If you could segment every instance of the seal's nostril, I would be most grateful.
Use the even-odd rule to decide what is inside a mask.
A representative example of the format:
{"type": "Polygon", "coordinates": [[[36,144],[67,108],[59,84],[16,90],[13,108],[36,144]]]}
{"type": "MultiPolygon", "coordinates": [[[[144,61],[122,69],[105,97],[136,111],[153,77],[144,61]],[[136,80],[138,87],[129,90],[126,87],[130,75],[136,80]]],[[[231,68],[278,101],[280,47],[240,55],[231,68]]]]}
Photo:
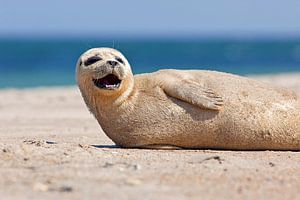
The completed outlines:
{"type": "Polygon", "coordinates": [[[108,62],[107,60],[107,64],[112,65],[110,66],[114,67],[119,63],[117,61],[113,61],[109,60],[108,62]]]}

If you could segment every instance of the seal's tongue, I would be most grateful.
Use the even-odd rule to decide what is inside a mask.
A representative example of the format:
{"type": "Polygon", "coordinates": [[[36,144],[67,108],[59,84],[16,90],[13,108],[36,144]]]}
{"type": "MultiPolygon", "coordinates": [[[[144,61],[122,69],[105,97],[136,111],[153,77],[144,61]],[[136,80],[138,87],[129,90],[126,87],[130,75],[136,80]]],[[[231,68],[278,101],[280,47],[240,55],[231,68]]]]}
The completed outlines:
{"type": "Polygon", "coordinates": [[[105,89],[115,89],[119,87],[121,82],[121,80],[116,76],[112,74],[110,74],[100,79],[93,79],[94,85],[98,87],[98,88],[105,89]]]}

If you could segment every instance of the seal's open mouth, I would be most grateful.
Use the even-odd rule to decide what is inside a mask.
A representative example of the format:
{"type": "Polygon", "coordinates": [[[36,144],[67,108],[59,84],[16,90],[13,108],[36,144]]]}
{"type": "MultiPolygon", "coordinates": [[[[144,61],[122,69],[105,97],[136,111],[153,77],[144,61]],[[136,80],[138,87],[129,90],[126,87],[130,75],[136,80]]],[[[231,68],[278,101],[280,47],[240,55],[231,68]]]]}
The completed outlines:
{"type": "Polygon", "coordinates": [[[111,90],[119,88],[121,81],[118,77],[112,74],[110,74],[102,78],[98,79],[93,79],[93,82],[95,86],[101,89],[107,89],[111,90]]]}

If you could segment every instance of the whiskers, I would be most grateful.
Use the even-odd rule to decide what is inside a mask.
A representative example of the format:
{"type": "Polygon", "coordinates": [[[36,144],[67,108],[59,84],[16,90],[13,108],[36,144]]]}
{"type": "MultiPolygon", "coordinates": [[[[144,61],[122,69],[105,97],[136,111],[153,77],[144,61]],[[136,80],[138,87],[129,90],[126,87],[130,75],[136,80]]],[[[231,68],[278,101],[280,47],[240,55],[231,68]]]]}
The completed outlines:
{"type": "Polygon", "coordinates": [[[113,40],[112,43],[112,48],[115,48],[115,40],[113,40]]]}
{"type": "Polygon", "coordinates": [[[118,44],[115,40],[112,40],[112,48],[114,49],[118,49],[120,45],[119,46],[119,42],[118,44]]]}

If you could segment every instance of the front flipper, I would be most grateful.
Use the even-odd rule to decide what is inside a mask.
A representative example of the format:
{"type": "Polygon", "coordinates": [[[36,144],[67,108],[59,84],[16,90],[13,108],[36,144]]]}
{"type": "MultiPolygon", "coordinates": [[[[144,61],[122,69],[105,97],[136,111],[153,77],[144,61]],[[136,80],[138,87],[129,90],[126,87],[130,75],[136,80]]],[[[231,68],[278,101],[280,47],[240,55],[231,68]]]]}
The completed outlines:
{"type": "Polygon", "coordinates": [[[222,98],[213,91],[210,89],[195,82],[187,80],[181,80],[179,79],[178,81],[170,80],[165,80],[162,86],[162,88],[167,95],[183,101],[194,105],[198,106],[203,109],[218,110],[220,110],[223,104],[224,103],[222,98]]]}

